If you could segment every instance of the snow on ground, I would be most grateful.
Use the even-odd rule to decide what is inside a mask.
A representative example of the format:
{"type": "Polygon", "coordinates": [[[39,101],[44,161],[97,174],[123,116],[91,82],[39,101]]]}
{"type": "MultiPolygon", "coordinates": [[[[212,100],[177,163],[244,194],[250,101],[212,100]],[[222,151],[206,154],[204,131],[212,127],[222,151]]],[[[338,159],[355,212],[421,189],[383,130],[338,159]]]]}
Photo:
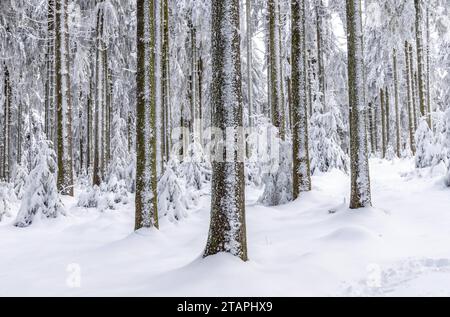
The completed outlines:
{"type": "Polygon", "coordinates": [[[202,197],[202,207],[178,224],[162,221],[160,231],[146,230],[133,234],[134,210],[130,204],[121,210],[101,212],[76,207],[76,200],[65,199],[68,215],[59,219],[37,223],[26,229],[14,228],[10,217],[0,225],[0,295],[82,296],[141,296],[313,296],[318,295],[331,296],[450,295],[450,190],[444,187],[442,180],[443,170],[415,172],[412,160],[398,160],[393,162],[371,160],[371,174],[374,208],[356,211],[348,210],[349,177],[338,171],[313,177],[313,192],[305,193],[297,202],[274,208],[268,208],[255,204],[261,190],[247,189],[247,221],[250,262],[244,263],[228,255],[220,255],[204,259],[200,257],[206,242],[209,223],[209,196],[202,197]],[[80,275],[80,288],[76,284],[78,268],[80,275]]]}

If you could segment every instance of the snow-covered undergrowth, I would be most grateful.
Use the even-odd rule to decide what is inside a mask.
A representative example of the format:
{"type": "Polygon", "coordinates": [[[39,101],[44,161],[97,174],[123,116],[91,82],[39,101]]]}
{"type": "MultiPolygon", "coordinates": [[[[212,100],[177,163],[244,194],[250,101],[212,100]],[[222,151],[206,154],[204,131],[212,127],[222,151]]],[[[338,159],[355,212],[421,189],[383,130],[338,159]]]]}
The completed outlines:
{"type": "Polygon", "coordinates": [[[444,184],[445,168],[414,172],[414,159],[387,161],[373,159],[370,164],[374,208],[355,211],[348,210],[349,177],[338,169],[313,176],[313,191],[303,194],[299,200],[279,207],[265,207],[255,203],[261,194],[261,189],[247,188],[247,224],[250,261],[246,263],[227,255],[220,255],[204,259],[200,258],[207,238],[209,222],[209,196],[199,196],[199,208],[188,211],[188,216],[179,222],[172,222],[167,218],[162,219],[159,230],[144,230],[134,233],[134,204],[118,204],[116,209],[102,212],[77,206],[79,189],[75,198],[62,197],[67,216],[35,223],[26,230],[12,226],[19,204],[12,204],[11,216],[0,223],[0,295],[87,295],[227,295],[231,296],[298,295],[450,295],[450,250],[447,245],[450,240],[450,191],[444,184]]]}
{"type": "Polygon", "coordinates": [[[11,213],[12,205],[15,200],[15,193],[14,191],[9,184],[5,183],[0,183],[0,221],[1,221],[6,217],[10,217],[11,213]]]}
{"type": "Polygon", "coordinates": [[[101,186],[93,186],[89,185],[85,186],[78,197],[78,207],[91,208],[96,208],[100,211],[104,211],[108,209],[114,210],[118,208],[117,205],[127,205],[130,201],[130,195],[127,190],[127,186],[125,180],[119,180],[114,176],[112,176],[108,183],[102,183],[101,186]]]}

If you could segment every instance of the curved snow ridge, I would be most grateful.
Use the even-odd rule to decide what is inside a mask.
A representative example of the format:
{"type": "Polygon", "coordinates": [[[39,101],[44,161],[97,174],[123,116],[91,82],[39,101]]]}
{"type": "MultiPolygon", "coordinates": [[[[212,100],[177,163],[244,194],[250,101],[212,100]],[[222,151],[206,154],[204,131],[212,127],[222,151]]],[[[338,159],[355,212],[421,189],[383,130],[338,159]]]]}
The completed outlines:
{"type": "Polygon", "coordinates": [[[337,242],[343,242],[347,241],[349,242],[358,241],[358,242],[370,240],[379,239],[379,235],[378,235],[367,228],[362,226],[352,225],[348,225],[350,226],[345,226],[337,229],[326,235],[322,236],[319,240],[336,243],[337,242]]]}
{"type": "Polygon", "coordinates": [[[431,258],[421,257],[419,258],[409,258],[393,264],[386,266],[379,264],[370,264],[367,268],[367,276],[354,284],[350,284],[344,283],[344,287],[343,294],[347,296],[450,296],[450,288],[448,287],[450,280],[450,259],[446,258],[431,258]]]}

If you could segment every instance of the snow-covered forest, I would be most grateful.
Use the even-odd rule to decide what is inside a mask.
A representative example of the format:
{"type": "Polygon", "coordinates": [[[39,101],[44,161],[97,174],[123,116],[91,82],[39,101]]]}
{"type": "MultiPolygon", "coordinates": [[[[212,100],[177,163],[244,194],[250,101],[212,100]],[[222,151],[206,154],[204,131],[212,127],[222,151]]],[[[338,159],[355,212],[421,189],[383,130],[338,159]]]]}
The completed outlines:
{"type": "Polygon", "coordinates": [[[88,295],[98,295],[335,296],[450,295],[450,61],[450,0],[1,0],[0,13],[0,295],[88,295]]]}

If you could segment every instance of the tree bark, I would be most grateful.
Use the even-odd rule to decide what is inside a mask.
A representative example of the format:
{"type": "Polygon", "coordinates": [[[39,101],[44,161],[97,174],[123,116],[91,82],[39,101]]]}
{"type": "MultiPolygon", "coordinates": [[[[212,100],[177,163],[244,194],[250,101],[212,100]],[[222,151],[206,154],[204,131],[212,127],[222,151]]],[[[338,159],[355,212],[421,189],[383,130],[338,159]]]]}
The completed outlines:
{"type": "Polygon", "coordinates": [[[11,100],[12,102],[11,94],[10,73],[5,63],[4,66],[4,97],[5,95],[4,104],[4,108],[3,119],[4,123],[3,130],[3,166],[2,170],[3,174],[2,177],[5,182],[10,182],[11,170],[11,133],[12,114],[11,113],[11,100]]]}
{"type": "Polygon", "coordinates": [[[405,57],[406,77],[407,99],[408,118],[408,122],[409,138],[410,149],[413,154],[415,154],[415,140],[414,135],[415,131],[414,124],[414,117],[412,105],[411,86],[411,74],[409,56],[408,49],[409,51],[409,45],[407,41],[405,41],[405,57]]]}
{"type": "Polygon", "coordinates": [[[161,14],[162,22],[162,59],[161,63],[162,69],[161,87],[162,91],[161,95],[162,105],[162,115],[164,128],[163,129],[163,150],[162,152],[165,159],[167,161],[169,157],[170,147],[170,117],[170,73],[169,75],[170,67],[170,58],[169,51],[170,47],[169,40],[169,7],[168,0],[163,0],[162,5],[162,16],[161,14]]]}
{"type": "Polygon", "coordinates": [[[385,89],[385,105],[386,125],[386,145],[388,149],[391,144],[391,135],[390,116],[390,98],[389,89],[387,86],[385,89]]]}
{"type": "Polygon", "coordinates": [[[57,122],[57,156],[58,172],[57,183],[59,192],[65,195],[73,196],[73,190],[72,137],[72,116],[70,88],[69,61],[70,56],[69,51],[68,14],[68,0],[56,0],[56,47],[55,56],[56,78],[55,82],[56,98],[57,122]]]}
{"type": "Polygon", "coordinates": [[[279,129],[280,137],[284,140],[285,134],[284,101],[282,90],[282,71],[280,39],[279,18],[279,7],[278,0],[268,0],[269,20],[269,46],[270,50],[269,54],[270,62],[270,82],[272,118],[273,125],[279,129]]]}
{"type": "Polygon", "coordinates": [[[427,106],[427,111],[428,115],[427,118],[429,127],[432,129],[432,113],[431,98],[430,77],[430,61],[431,63],[430,54],[430,29],[429,14],[430,16],[429,10],[429,6],[427,6],[426,15],[426,22],[427,44],[426,52],[427,64],[426,74],[427,106]]]}
{"type": "Polygon", "coordinates": [[[156,93],[155,80],[155,36],[154,23],[155,19],[154,8],[154,0],[137,0],[137,68],[136,81],[137,85],[136,126],[136,192],[135,205],[136,209],[135,228],[137,230],[143,227],[153,227],[158,228],[157,193],[156,130],[156,101],[155,97],[156,93]]]}
{"type": "Polygon", "coordinates": [[[44,125],[46,134],[48,139],[54,141],[54,119],[55,115],[54,106],[55,99],[54,78],[55,66],[54,64],[55,48],[55,0],[48,0],[47,5],[47,20],[46,59],[46,71],[45,94],[45,120],[44,125]]]}
{"type": "Polygon", "coordinates": [[[382,132],[381,136],[382,146],[382,157],[385,158],[386,156],[386,122],[385,109],[384,90],[382,89],[380,89],[380,98],[381,118],[381,124],[382,132]]]}
{"type": "Polygon", "coordinates": [[[411,86],[411,92],[412,108],[414,120],[414,134],[417,129],[418,125],[417,102],[416,93],[416,87],[414,66],[413,49],[412,45],[410,43],[409,48],[409,58],[410,66],[411,86]]]}
{"type": "Polygon", "coordinates": [[[319,99],[321,106],[322,104],[323,111],[326,111],[326,106],[325,75],[324,56],[322,47],[323,45],[323,37],[322,35],[323,23],[324,7],[323,0],[316,0],[316,22],[317,44],[317,51],[318,69],[319,91],[320,92],[319,99]]]}
{"type": "Polygon", "coordinates": [[[398,81],[397,64],[397,53],[395,48],[393,51],[393,57],[394,79],[394,96],[395,108],[396,130],[396,151],[397,157],[401,158],[401,127],[400,122],[399,101],[398,81]]]}
{"type": "Polygon", "coordinates": [[[348,69],[349,102],[350,108],[350,150],[351,172],[351,188],[350,209],[356,209],[371,206],[371,196],[369,170],[367,144],[366,121],[364,74],[363,43],[362,39],[363,35],[362,29],[360,4],[359,0],[346,0],[347,23],[348,69]]]}
{"type": "Polygon", "coordinates": [[[292,108],[291,106],[292,116],[293,144],[293,196],[296,200],[302,192],[311,190],[311,178],[309,154],[308,119],[307,85],[306,80],[307,72],[305,32],[305,0],[291,0],[292,24],[292,54],[291,58],[292,62],[292,108]]]}
{"type": "Polygon", "coordinates": [[[253,114],[253,95],[252,68],[253,62],[252,58],[253,50],[253,34],[251,16],[251,11],[252,7],[251,4],[251,0],[246,0],[246,19],[247,41],[247,87],[248,109],[248,120],[250,130],[253,126],[252,116],[253,114]]]}
{"type": "Polygon", "coordinates": [[[242,132],[238,129],[243,126],[243,117],[241,83],[240,39],[239,30],[239,0],[212,0],[212,102],[215,110],[214,121],[214,126],[224,132],[231,129],[234,133],[230,141],[227,137],[227,145],[224,149],[223,156],[216,157],[213,163],[211,214],[211,220],[207,244],[204,253],[204,257],[222,252],[226,252],[238,257],[244,261],[248,260],[247,249],[245,215],[245,202],[244,155],[245,150],[242,132]]]}
{"type": "Polygon", "coordinates": [[[422,117],[426,115],[425,111],[425,103],[424,80],[424,72],[423,59],[424,61],[423,52],[423,38],[422,31],[423,15],[421,5],[422,0],[414,0],[416,16],[415,24],[416,34],[417,63],[418,73],[418,83],[419,105],[420,113],[422,117]]]}

